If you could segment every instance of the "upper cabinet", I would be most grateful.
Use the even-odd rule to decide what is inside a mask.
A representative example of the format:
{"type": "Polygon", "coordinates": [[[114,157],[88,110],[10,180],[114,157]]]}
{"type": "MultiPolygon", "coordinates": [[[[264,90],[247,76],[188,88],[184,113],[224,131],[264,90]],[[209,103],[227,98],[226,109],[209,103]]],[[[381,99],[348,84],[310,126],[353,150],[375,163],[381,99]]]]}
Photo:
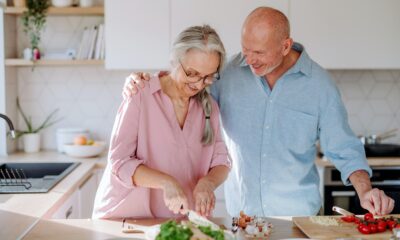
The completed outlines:
{"type": "Polygon", "coordinates": [[[168,67],[168,60],[170,41],[170,11],[169,9],[170,1],[166,0],[105,0],[105,7],[106,59],[105,65],[107,69],[141,69],[145,70],[154,69],[164,69],[168,67]]]}
{"type": "Polygon", "coordinates": [[[396,69],[400,68],[400,49],[397,44],[400,43],[400,33],[399,29],[400,17],[399,11],[400,7],[400,1],[395,0],[293,0],[290,3],[290,16],[292,35],[294,40],[304,44],[310,56],[317,62],[326,68],[333,69],[396,69]]]}
{"type": "Polygon", "coordinates": [[[287,14],[288,10],[288,1],[282,0],[254,0],[250,1],[246,0],[221,0],[217,1],[213,0],[198,0],[194,1],[180,0],[171,0],[171,43],[179,33],[186,28],[193,25],[199,25],[208,24],[212,27],[215,28],[224,44],[227,54],[231,55],[241,51],[241,47],[240,40],[241,30],[244,20],[251,11],[260,6],[268,6],[276,8],[287,14]]]}
{"type": "Polygon", "coordinates": [[[272,6],[281,10],[286,13],[288,8],[288,0],[221,0],[217,1],[207,0],[165,0],[161,1],[157,0],[106,0],[105,4],[106,42],[106,68],[111,69],[131,69],[144,70],[165,69],[169,67],[169,53],[171,45],[177,35],[186,28],[193,25],[197,25],[208,24],[216,29],[225,45],[228,55],[235,53],[240,51],[240,33],[243,22],[246,16],[255,8],[259,6],[272,6]]]}
{"type": "Polygon", "coordinates": [[[324,67],[330,69],[400,69],[400,49],[397,45],[400,41],[400,33],[398,25],[400,21],[400,0],[256,0],[221,0],[217,1],[207,0],[106,0],[105,12],[106,32],[106,67],[112,69],[151,70],[168,68],[169,52],[171,44],[179,32],[189,26],[196,25],[208,24],[216,29],[225,45],[228,56],[240,51],[240,34],[242,25],[245,18],[252,10],[259,6],[269,6],[277,8],[286,14],[291,22],[291,30],[294,40],[303,44],[312,58],[324,67]]]}

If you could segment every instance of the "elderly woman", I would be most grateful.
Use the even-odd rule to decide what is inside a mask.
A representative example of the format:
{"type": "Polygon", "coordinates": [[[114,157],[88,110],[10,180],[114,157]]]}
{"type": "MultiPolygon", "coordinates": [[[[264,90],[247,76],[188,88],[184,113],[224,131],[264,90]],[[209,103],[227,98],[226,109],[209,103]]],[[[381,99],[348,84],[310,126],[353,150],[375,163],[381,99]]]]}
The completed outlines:
{"type": "Polygon", "coordinates": [[[227,177],[230,167],[227,150],[221,137],[221,128],[219,122],[219,110],[217,104],[208,94],[206,87],[219,79],[219,71],[224,63],[225,53],[223,45],[217,33],[210,26],[193,26],[180,33],[173,45],[170,73],[160,77],[154,76],[147,84],[149,85],[133,97],[124,100],[119,108],[112,134],[108,163],[96,195],[93,218],[164,218],[177,217],[192,208],[204,216],[209,216],[215,205],[214,191],[227,177]]]}

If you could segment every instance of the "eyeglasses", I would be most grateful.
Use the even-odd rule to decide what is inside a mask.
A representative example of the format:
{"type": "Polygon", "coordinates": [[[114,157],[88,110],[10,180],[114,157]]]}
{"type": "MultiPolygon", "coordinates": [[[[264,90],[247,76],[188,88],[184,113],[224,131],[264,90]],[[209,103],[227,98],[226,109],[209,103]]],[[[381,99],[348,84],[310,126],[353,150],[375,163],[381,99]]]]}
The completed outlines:
{"type": "Polygon", "coordinates": [[[203,84],[211,84],[220,79],[219,68],[216,73],[202,77],[203,76],[199,76],[197,71],[194,71],[197,73],[190,72],[188,73],[185,69],[185,68],[181,62],[182,61],[179,61],[180,65],[181,65],[182,69],[186,76],[189,82],[193,83],[197,83],[201,81],[203,81],[203,84]]]}

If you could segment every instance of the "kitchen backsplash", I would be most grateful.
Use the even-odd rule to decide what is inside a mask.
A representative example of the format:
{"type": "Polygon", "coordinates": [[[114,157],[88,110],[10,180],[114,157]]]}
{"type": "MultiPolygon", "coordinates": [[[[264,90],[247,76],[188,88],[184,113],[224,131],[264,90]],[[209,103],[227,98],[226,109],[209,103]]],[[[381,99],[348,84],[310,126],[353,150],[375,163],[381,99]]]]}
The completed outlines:
{"type": "MultiPolygon", "coordinates": [[[[17,72],[18,78],[18,94],[21,104],[27,115],[31,115],[34,123],[38,124],[54,109],[60,109],[59,116],[63,120],[42,132],[43,140],[43,149],[56,149],[56,129],[62,127],[79,127],[89,129],[94,138],[109,141],[111,131],[117,109],[122,99],[121,93],[123,82],[129,71],[107,71],[102,67],[98,66],[78,67],[37,67],[33,69],[29,68],[19,68],[17,72]]],[[[349,114],[350,125],[356,134],[366,134],[379,133],[394,128],[400,128],[400,70],[336,70],[330,72],[339,88],[349,114]]],[[[98,24],[103,21],[101,17],[49,17],[46,29],[42,37],[44,51],[54,51],[69,48],[77,48],[84,27],[98,24]]],[[[17,32],[18,38],[18,52],[22,53],[23,48],[28,45],[20,27],[17,32]]],[[[388,141],[400,143],[400,131],[399,135],[388,141]]],[[[20,129],[25,127],[20,116],[17,123],[20,129]]]]}

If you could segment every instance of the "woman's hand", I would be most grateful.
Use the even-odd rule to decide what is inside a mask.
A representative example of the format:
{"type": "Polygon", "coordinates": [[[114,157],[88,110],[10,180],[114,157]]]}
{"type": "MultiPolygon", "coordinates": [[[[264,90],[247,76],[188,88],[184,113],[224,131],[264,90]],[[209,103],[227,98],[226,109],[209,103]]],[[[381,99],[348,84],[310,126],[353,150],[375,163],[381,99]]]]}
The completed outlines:
{"type": "Polygon", "coordinates": [[[164,193],[164,201],[167,207],[175,214],[186,214],[188,210],[188,201],[186,196],[183,190],[179,184],[175,179],[170,179],[172,180],[169,180],[164,183],[162,188],[164,193]]]}
{"type": "Polygon", "coordinates": [[[214,193],[215,187],[214,183],[210,181],[205,178],[201,178],[198,182],[193,192],[193,194],[195,202],[195,208],[196,212],[197,212],[203,216],[210,216],[211,213],[215,206],[215,195],[214,193]]]}

